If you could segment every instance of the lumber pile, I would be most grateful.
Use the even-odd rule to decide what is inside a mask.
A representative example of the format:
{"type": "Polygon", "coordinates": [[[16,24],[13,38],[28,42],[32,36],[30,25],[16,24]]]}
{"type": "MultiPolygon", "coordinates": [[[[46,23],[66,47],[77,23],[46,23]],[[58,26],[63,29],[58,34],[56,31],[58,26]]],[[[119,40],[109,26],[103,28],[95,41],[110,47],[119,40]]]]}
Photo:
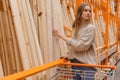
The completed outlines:
{"type": "MultiPolygon", "coordinates": [[[[0,44],[1,42],[0,49],[0,69],[1,71],[0,76],[4,76],[8,75],[25,70],[53,61],[60,58],[62,56],[66,55],[67,53],[67,47],[65,42],[61,40],[56,37],[53,37],[52,33],[52,29],[54,28],[58,28],[64,35],[64,30],[63,26],[65,25],[71,27],[72,24],[74,20],[74,12],[72,7],[72,3],[70,6],[69,4],[70,11],[69,13],[67,9],[68,5],[67,1],[57,0],[52,1],[48,0],[1,0],[0,3],[0,44]]],[[[33,76],[26,79],[29,80],[38,80],[38,79],[42,80],[42,78],[45,78],[46,74],[46,72],[33,76]]]]}
{"type": "MultiPolygon", "coordinates": [[[[9,0],[2,0],[2,4],[3,4],[1,12],[0,10],[1,28],[0,26],[1,34],[1,44],[0,46],[1,56],[0,60],[1,58],[3,68],[4,76],[7,75],[15,73],[20,71],[29,69],[33,67],[38,66],[43,64],[43,61],[40,47],[36,31],[35,26],[33,19],[31,10],[29,2],[29,0],[24,1],[20,0],[13,0],[15,1],[9,0]]],[[[28,80],[37,80],[43,75],[35,75],[37,76],[29,77],[28,80]]]]}

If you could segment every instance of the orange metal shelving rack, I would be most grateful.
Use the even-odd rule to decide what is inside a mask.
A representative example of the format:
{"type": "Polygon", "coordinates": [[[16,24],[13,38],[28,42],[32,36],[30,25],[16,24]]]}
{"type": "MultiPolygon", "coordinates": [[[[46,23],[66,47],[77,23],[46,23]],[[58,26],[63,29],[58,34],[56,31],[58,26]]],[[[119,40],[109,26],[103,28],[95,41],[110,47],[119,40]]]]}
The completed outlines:
{"type": "MultiPolygon", "coordinates": [[[[101,10],[102,10],[103,15],[102,13],[102,15],[105,21],[106,25],[106,29],[104,34],[105,38],[106,38],[105,43],[104,45],[98,48],[99,50],[99,48],[102,49],[106,49],[106,51],[107,49],[106,54],[102,54],[106,56],[105,61],[106,66],[108,64],[108,60],[109,54],[107,53],[109,53],[108,49],[109,51],[109,46],[114,45],[116,45],[117,46],[116,49],[117,52],[115,53],[119,53],[118,50],[118,36],[119,30],[118,32],[119,28],[119,22],[118,15],[119,17],[118,13],[119,15],[118,11],[119,13],[119,7],[120,3],[119,5],[119,0],[115,0],[117,3],[117,9],[116,7],[117,11],[115,15],[113,14],[110,5],[109,7],[109,2],[111,1],[108,0],[104,1],[104,0],[76,0],[76,11],[78,7],[82,2],[87,2],[91,4],[92,7],[93,5],[96,11],[101,10]],[[114,19],[114,25],[116,25],[116,32],[115,33],[116,41],[115,41],[111,43],[107,42],[109,41],[109,28],[110,20],[113,19],[114,19]],[[96,2],[94,1],[99,1],[100,3],[101,4],[96,4],[96,2]]],[[[97,14],[97,12],[94,13],[97,14]]],[[[69,29],[68,31],[70,31],[69,29]]],[[[120,55],[120,54],[117,54],[119,55],[120,55]]]]}

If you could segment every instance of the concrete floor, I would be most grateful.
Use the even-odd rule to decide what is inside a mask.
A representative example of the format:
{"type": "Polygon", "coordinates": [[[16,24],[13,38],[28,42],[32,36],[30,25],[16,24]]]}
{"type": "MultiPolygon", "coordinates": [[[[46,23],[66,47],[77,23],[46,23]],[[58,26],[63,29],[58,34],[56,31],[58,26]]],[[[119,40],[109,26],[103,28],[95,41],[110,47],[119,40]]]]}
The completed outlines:
{"type": "Polygon", "coordinates": [[[115,79],[113,80],[120,80],[120,59],[117,65],[117,69],[115,75],[115,79]]]}

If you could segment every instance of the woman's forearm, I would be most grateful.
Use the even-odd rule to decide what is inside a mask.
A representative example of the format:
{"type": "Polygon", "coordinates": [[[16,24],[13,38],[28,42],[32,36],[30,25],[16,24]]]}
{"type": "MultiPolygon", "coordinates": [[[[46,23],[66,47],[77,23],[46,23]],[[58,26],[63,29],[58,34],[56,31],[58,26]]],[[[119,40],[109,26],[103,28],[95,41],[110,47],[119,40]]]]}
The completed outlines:
{"type": "Polygon", "coordinates": [[[54,35],[64,40],[65,42],[67,39],[67,37],[62,33],[58,31],[60,30],[56,29],[53,29],[53,35],[54,35]]]}
{"type": "Polygon", "coordinates": [[[65,41],[67,40],[67,38],[64,34],[60,34],[57,36],[65,41]]]}

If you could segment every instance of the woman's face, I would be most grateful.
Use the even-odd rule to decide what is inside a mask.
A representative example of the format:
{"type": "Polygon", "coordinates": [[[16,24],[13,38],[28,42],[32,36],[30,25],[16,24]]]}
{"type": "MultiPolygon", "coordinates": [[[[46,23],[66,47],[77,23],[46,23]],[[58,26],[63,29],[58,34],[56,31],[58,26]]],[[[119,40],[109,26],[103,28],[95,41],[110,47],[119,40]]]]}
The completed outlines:
{"type": "Polygon", "coordinates": [[[91,16],[91,10],[90,6],[85,6],[83,11],[82,14],[82,19],[83,21],[90,20],[91,16]]]}

